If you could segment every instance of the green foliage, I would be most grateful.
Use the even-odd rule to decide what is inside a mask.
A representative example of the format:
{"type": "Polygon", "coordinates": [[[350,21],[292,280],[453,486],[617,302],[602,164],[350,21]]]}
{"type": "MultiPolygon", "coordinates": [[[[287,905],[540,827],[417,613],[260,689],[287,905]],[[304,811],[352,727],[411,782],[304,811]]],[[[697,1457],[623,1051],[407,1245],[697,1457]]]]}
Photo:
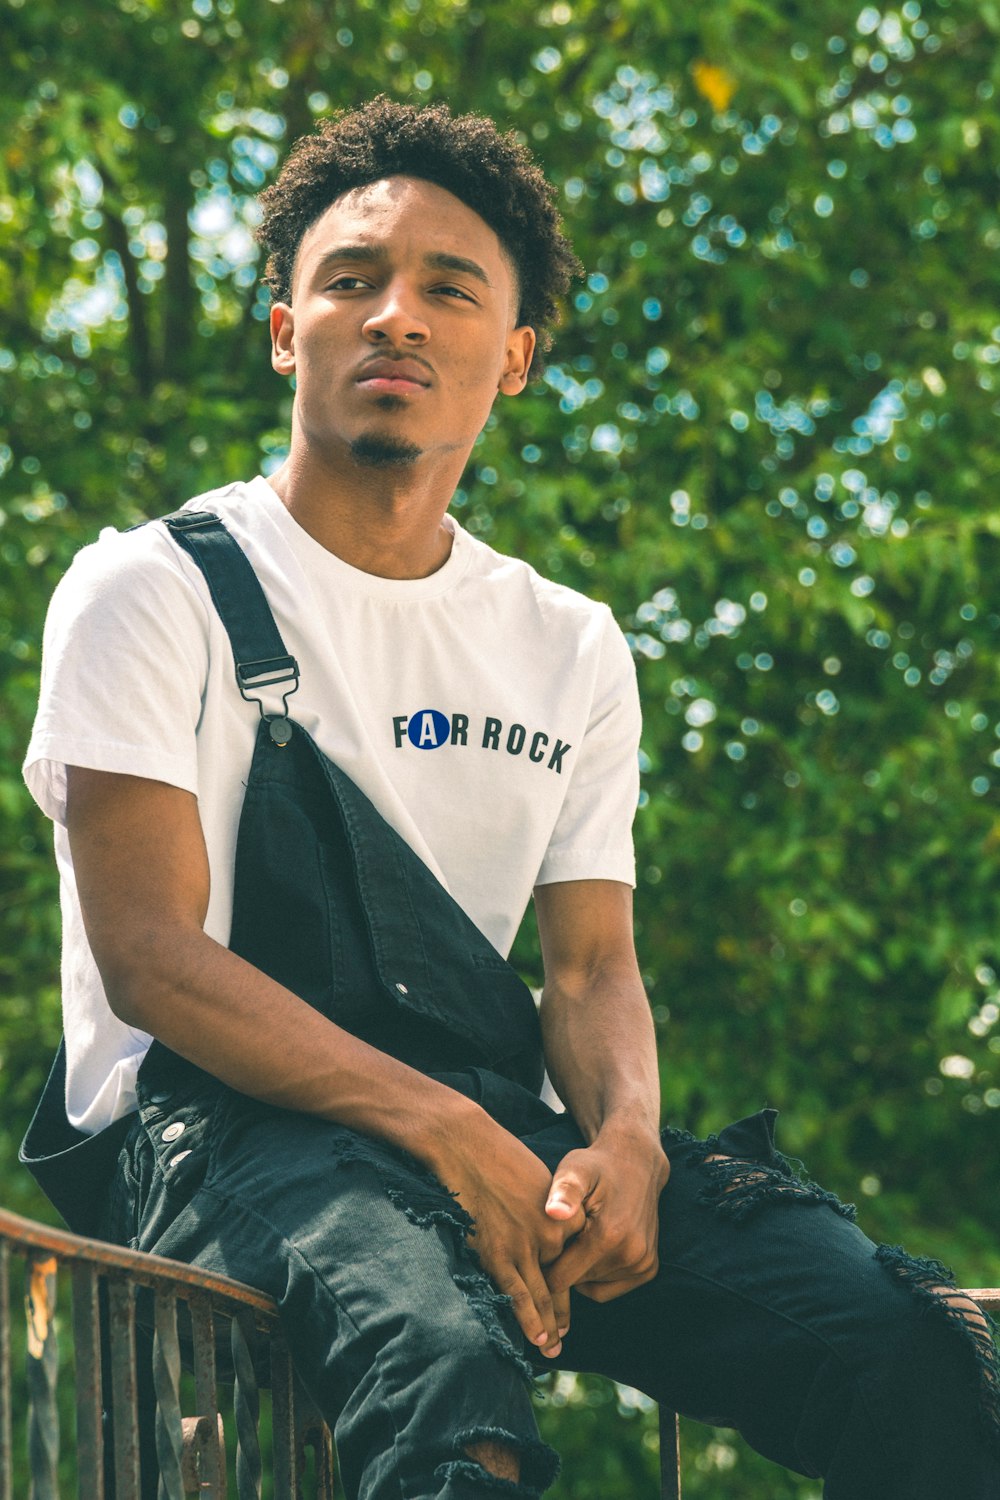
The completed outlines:
{"type": "MultiPolygon", "coordinates": [[[[989,0],[910,0],[894,9],[718,0],[691,8],[647,0],[337,0],[80,0],[71,8],[4,0],[6,90],[0,101],[0,305],[2,643],[0,945],[4,1201],[44,1215],[12,1156],[58,1030],[56,889],[47,833],[16,774],[33,711],[45,599],[75,549],[106,524],[122,525],[281,459],[290,396],[271,373],[251,239],[252,199],[287,144],[324,112],[382,91],[484,111],[524,133],[552,174],[588,278],[573,296],[545,384],[496,411],[454,503],[469,529],[611,604],[633,640],[646,709],[637,901],[640,951],[661,1036],[667,1113],[700,1133],[766,1102],[784,1107],[782,1144],[845,1197],[862,1197],[869,1232],[952,1260],[965,1283],[1000,1281],[995,1173],[1000,1115],[1000,940],[996,571],[1000,526],[994,502],[1000,351],[996,301],[999,15],[989,0]]],[[[566,1493],[632,1494],[653,1470],[647,1414],[618,1418],[612,1390],[585,1381],[541,1415],[569,1459],[566,1493]]],[[[811,1494],[738,1451],[741,1495],[811,1494]]],[[[709,1434],[688,1488],[708,1495],[735,1451],[709,1434]]],[[[538,971],[531,932],[518,956],[538,971]]]]}

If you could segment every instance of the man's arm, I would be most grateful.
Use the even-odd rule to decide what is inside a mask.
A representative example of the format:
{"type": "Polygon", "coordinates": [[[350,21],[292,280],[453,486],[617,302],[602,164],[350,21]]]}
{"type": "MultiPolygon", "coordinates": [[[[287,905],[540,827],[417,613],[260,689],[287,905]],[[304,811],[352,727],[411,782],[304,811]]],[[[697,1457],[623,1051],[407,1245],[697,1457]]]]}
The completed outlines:
{"type": "Polygon", "coordinates": [[[540,1266],[557,1257],[568,1235],[583,1227],[582,1211],[559,1223],[543,1212],[550,1177],[538,1159],[473,1102],[355,1038],[279,984],[206,935],[203,929],[209,894],[209,866],[196,798],[185,790],[148,779],[68,767],[67,826],[87,934],[113,1012],[127,1024],[147,1032],[238,1091],[280,1107],[316,1114],[401,1146],[428,1166],[459,1198],[476,1223],[475,1249],[502,1291],[510,1295],[522,1330],[549,1355],[560,1352],[559,1330],[568,1327],[568,1293],[550,1293],[540,1266]]]}
{"type": "Polygon", "coordinates": [[[620,882],[593,880],[549,884],[535,888],[535,903],[545,970],[541,1017],[547,1066],[555,1088],[573,1114],[589,1145],[566,1156],[554,1174],[546,1211],[555,1220],[585,1208],[587,1223],[545,1274],[554,1293],[573,1285],[596,1300],[609,1300],[651,1279],[657,1268],[657,1203],[670,1171],[659,1140],[659,1083],[653,1024],[638,969],[633,943],[631,889],[620,882]]]}

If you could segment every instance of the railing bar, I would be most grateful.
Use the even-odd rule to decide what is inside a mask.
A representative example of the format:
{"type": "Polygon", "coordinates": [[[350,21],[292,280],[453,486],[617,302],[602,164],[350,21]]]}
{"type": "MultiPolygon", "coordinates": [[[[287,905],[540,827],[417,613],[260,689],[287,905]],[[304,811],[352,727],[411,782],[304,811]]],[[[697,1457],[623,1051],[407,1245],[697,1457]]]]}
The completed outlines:
{"type": "Polygon", "coordinates": [[[1000,1313],[1000,1288],[981,1289],[965,1289],[963,1294],[981,1305],[985,1310],[1000,1313]]]}
{"type": "Polygon", "coordinates": [[[112,1418],[114,1446],[116,1500],[140,1500],[140,1457],[138,1419],[135,1331],[135,1286],[130,1280],[114,1280],[109,1283],[108,1290],[112,1384],[112,1418]]]}
{"type": "Polygon", "coordinates": [[[58,1500],[58,1472],[59,1426],[56,1390],[58,1367],[58,1345],[55,1325],[56,1279],[57,1261],[51,1256],[31,1255],[26,1260],[27,1370],[29,1403],[28,1442],[31,1500],[58,1500]]]}
{"type": "Polygon", "coordinates": [[[116,1246],[45,1226],[0,1208],[0,1240],[7,1239],[15,1245],[48,1250],[68,1265],[81,1261],[95,1264],[109,1271],[126,1271],[137,1284],[153,1286],[163,1281],[175,1282],[187,1291],[195,1289],[213,1293],[219,1301],[226,1300],[273,1316],[276,1312],[275,1303],[267,1294],[220,1274],[178,1261],[116,1246]]]}
{"type": "Polygon", "coordinates": [[[331,1432],[325,1421],[321,1418],[313,1429],[313,1444],[317,1466],[317,1500],[335,1500],[334,1487],[334,1450],[331,1432]]]}
{"type": "Polygon", "coordinates": [[[295,1429],[294,1377],[290,1355],[282,1333],[276,1332],[270,1340],[270,1380],[272,1396],[272,1417],[274,1500],[296,1500],[298,1488],[297,1479],[297,1459],[295,1429]]]}
{"type": "Polygon", "coordinates": [[[679,1418],[675,1412],[661,1406],[659,1410],[660,1466],[661,1500],[681,1500],[681,1472],[679,1418]]]}
{"type": "Polygon", "coordinates": [[[183,1440],[180,1394],[181,1359],[178,1333],[176,1296],[171,1289],[158,1288],[155,1295],[155,1324],[153,1346],[153,1380],[156,1394],[155,1443],[159,1471],[158,1500],[184,1500],[184,1483],[182,1470],[183,1440]]]}
{"type": "Polygon", "coordinates": [[[299,1384],[296,1391],[296,1409],[295,1432],[297,1455],[304,1473],[306,1447],[312,1447],[315,1461],[315,1500],[333,1500],[333,1445],[329,1428],[312,1399],[299,1384]]]}
{"type": "Polygon", "coordinates": [[[78,1488],[79,1500],[91,1500],[104,1494],[104,1456],[102,1410],[102,1370],[100,1340],[98,1272],[95,1267],[77,1263],[71,1269],[73,1296],[73,1328],[77,1424],[78,1488]]]}
{"type": "Polygon", "coordinates": [[[210,1301],[202,1296],[191,1297],[189,1305],[192,1327],[196,1388],[196,1401],[200,1415],[216,1416],[218,1409],[215,1350],[215,1329],[213,1311],[210,1301]]]}
{"type": "Polygon", "coordinates": [[[0,1500],[12,1500],[12,1428],[11,1405],[10,1301],[9,1283],[10,1251],[7,1241],[0,1241],[0,1500]]]}
{"type": "MultiPolygon", "coordinates": [[[[189,1305],[193,1337],[196,1402],[199,1416],[210,1419],[214,1433],[218,1425],[218,1400],[215,1349],[215,1324],[212,1304],[208,1297],[199,1294],[190,1296],[189,1305]]],[[[210,1472],[202,1475],[204,1500],[222,1500],[225,1487],[224,1453],[219,1452],[219,1445],[213,1442],[209,1445],[207,1465],[210,1472]]]]}
{"type": "Polygon", "coordinates": [[[237,1444],[236,1451],[236,1473],[238,1500],[261,1500],[262,1468],[259,1438],[259,1395],[253,1357],[256,1341],[256,1329],[250,1312],[240,1312],[233,1317],[231,1323],[231,1345],[234,1373],[234,1408],[237,1444]]]}

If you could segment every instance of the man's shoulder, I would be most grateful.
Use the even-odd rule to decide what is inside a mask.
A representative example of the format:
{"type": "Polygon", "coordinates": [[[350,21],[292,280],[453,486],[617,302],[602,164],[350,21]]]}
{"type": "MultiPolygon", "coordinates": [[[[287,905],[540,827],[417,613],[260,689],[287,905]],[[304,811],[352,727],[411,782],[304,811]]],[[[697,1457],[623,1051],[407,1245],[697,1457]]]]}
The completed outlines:
{"type": "Polygon", "coordinates": [[[72,559],[71,572],[97,580],[107,576],[140,573],[147,569],[158,570],[165,564],[177,563],[181,554],[171,541],[165,527],[157,523],[179,511],[211,511],[224,520],[234,511],[246,510],[246,484],[236,482],[201,493],[170,510],[165,509],[124,529],[109,525],[101,529],[96,539],[83,546],[72,559]]]}
{"type": "Polygon", "coordinates": [[[260,481],[234,481],[199,493],[177,505],[174,509],[158,511],[145,522],[117,535],[130,538],[143,539],[151,549],[157,546],[156,538],[169,542],[169,536],[162,522],[174,515],[186,512],[206,512],[214,514],[231,529],[244,533],[252,533],[257,527],[260,510],[260,481]]]}
{"type": "Polygon", "coordinates": [[[534,607],[548,619],[565,621],[569,628],[595,627],[606,628],[611,621],[611,613],[607,605],[566,584],[545,575],[526,559],[501,552],[483,541],[463,531],[464,544],[470,548],[471,560],[468,573],[478,584],[492,587],[534,607]]]}
{"type": "MultiPolygon", "coordinates": [[[[79,549],[57,587],[49,609],[49,629],[77,628],[83,618],[106,619],[111,623],[139,618],[153,611],[181,612],[200,619],[205,615],[207,598],[197,567],[181,552],[157,517],[122,530],[112,526],[103,527],[96,539],[79,549]]],[[[202,493],[175,509],[213,510],[225,520],[240,503],[246,485],[233,484],[202,493]]],[[[162,515],[173,514],[164,508],[162,515]]]]}

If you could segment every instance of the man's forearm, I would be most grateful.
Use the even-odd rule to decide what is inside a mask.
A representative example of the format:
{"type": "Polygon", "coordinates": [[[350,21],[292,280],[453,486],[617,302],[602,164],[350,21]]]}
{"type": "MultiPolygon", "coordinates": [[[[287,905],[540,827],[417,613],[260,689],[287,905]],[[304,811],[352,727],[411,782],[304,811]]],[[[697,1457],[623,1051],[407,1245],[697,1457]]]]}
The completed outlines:
{"type": "Polygon", "coordinates": [[[658,1138],[659,1090],[653,1027],[642,984],[626,950],[617,958],[574,973],[547,988],[542,1001],[542,1026],[552,1081],[578,1121],[588,1146],[566,1154],[554,1172],[545,1211],[555,1217],[582,1206],[588,1220],[584,1229],[545,1272],[554,1294],[574,1286],[586,1296],[605,1301],[626,1294],[649,1280],[657,1268],[658,1202],[669,1175],[669,1163],[658,1138]]]}
{"type": "Polygon", "coordinates": [[[449,1138],[482,1112],[467,1099],[353,1036],[288,990],[200,931],[169,928],[148,935],[141,947],[141,961],[105,974],[110,1002],[122,1020],[159,1038],[164,1044],[239,1091],[276,1106],[316,1114],[402,1146],[433,1169],[440,1168],[449,1138]]]}
{"type": "Polygon", "coordinates": [[[593,1142],[603,1130],[648,1135],[658,1132],[660,1096],[655,1036],[648,1002],[637,970],[628,961],[615,961],[574,978],[548,983],[543,993],[540,1013],[547,1066],[555,1089],[572,1113],[588,1141],[593,1142]]]}

